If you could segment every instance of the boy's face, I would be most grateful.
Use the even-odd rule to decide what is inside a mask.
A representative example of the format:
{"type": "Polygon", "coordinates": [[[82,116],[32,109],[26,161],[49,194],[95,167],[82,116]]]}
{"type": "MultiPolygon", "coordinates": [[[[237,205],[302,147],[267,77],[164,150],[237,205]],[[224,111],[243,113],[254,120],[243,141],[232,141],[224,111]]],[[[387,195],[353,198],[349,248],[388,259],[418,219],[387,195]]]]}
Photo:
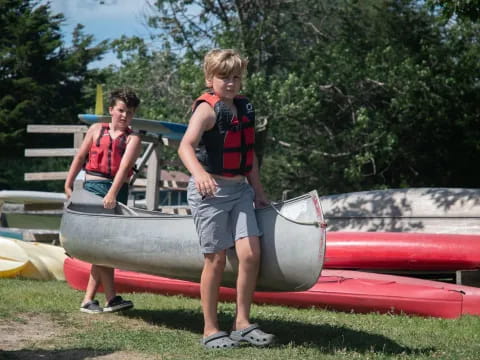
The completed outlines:
{"type": "Polygon", "coordinates": [[[212,79],[207,81],[207,86],[213,89],[214,93],[222,99],[231,100],[238,94],[241,88],[242,82],[242,78],[240,74],[232,74],[222,77],[215,74],[212,79]]]}
{"type": "Polygon", "coordinates": [[[129,126],[132,119],[135,113],[135,108],[129,108],[122,100],[117,100],[115,106],[109,108],[109,112],[112,117],[112,123],[122,128],[126,128],[129,126]]]}

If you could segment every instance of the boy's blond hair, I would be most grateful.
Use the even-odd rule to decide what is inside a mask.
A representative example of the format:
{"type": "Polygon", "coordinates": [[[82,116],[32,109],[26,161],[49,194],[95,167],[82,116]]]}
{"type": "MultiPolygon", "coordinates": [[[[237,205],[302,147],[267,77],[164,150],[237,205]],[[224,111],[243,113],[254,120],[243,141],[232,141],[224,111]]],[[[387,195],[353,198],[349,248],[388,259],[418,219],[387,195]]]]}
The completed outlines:
{"type": "Polygon", "coordinates": [[[248,59],[243,57],[236,51],[232,49],[212,49],[205,55],[203,68],[206,81],[211,81],[214,76],[224,78],[233,74],[237,74],[242,77],[245,75],[248,63],[248,59]]]}

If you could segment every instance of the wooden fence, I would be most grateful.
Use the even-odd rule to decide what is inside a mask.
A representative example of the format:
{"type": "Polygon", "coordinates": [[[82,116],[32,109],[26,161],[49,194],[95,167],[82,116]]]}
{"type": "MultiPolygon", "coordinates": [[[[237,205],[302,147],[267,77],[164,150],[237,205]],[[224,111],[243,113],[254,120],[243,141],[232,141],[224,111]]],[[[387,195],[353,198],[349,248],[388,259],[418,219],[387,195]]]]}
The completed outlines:
{"type": "MultiPolygon", "coordinates": [[[[161,180],[161,148],[164,146],[177,146],[178,142],[163,138],[154,136],[141,134],[144,149],[142,154],[136,162],[136,166],[139,174],[146,167],[146,178],[138,178],[135,174],[131,182],[135,187],[145,187],[146,208],[150,210],[158,209],[159,204],[159,199],[158,192],[160,188],[169,189],[175,189],[184,190],[186,183],[177,181],[170,179],[161,180]]],[[[29,148],[25,149],[25,157],[73,157],[78,150],[88,129],[87,125],[27,125],[27,133],[43,133],[66,134],[73,134],[73,148],[49,148],[33,149],[29,148]]],[[[68,172],[68,168],[66,171],[44,172],[24,173],[24,181],[66,180],[68,172]]]]}

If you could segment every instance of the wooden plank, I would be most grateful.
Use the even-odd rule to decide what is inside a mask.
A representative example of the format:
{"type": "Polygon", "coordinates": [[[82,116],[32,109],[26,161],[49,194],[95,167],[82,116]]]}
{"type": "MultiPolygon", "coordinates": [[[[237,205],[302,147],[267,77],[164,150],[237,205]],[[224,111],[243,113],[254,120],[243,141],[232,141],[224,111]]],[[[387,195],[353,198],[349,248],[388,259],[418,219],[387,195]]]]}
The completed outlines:
{"type": "Polygon", "coordinates": [[[73,134],[75,135],[74,136],[73,147],[79,149],[83,141],[85,133],[83,132],[77,132],[73,134]]]}
{"type": "MultiPolygon", "coordinates": [[[[159,186],[162,188],[166,189],[181,190],[185,190],[188,184],[187,182],[178,182],[173,180],[171,181],[166,180],[162,180],[160,181],[159,182],[159,186]]],[[[147,183],[147,179],[143,178],[136,178],[136,179],[133,185],[136,187],[146,187],[147,183]]]]}
{"type": "Polygon", "coordinates": [[[68,171],[64,171],[66,172],[45,172],[29,173],[25,173],[24,176],[24,180],[27,181],[34,181],[55,180],[65,180],[67,177],[68,171]]]}
{"type": "Polygon", "coordinates": [[[147,210],[153,210],[158,208],[159,202],[159,198],[158,191],[160,180],[160,151],[159,147],[155,147],[154,150],[150,156],[148,162],[147,172],[146,195],[146,206],[147,210]]]}
{"type": "Polygon", "coordinates": [[[47,125],[31,124],[27,126],[27,132],[30,133],[87,133],[88,127],[84,125],[47,125]]]}
{"type": "Polygon", "coordinates": [[[79,149],[73,148],[57,148],[41,149],[37,148],[39,149],[25,149],[25,157],[50,157],[54,156],[55,157],[62,156],[67,157],[71,157],[75,156],[75,155],[78,150],[79,149]]]}

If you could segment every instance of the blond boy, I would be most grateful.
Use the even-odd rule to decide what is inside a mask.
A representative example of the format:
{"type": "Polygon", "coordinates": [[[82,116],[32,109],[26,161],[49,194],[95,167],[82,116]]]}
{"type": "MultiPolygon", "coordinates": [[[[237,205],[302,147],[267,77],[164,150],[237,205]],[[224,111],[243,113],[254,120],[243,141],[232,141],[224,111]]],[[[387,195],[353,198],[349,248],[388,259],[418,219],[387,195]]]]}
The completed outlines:
{"type": "Polygon", "coordinates": [[[241,57],[236,51],[215,49],[207,53],[204,60],[204,72],[206,84],[210,90],[198,98],[193,105],[193,112],[186,132],[179,147],[178,154],[191,175],[188,187],[188,201],[191,208],[204,258],[204,263],[201,279],[201,302],[204,318],[204,327],[202,343],[205,348],[226,348],[237,347],[242,340],[256,346],[266,346],[273,342],[274,336],[264,332],[255,324],[249,322],[250,310],[259,269],[261,232],[257,224],[254,207],[262,207],[267,205],[268,201],[260,181],[257,159],[254,150],[254,131],[255,117],[254,108],[247,98],[238,95],[240,91],[243,77],[246,71],[247,60],[241,57]],[[239,261],[237,283],[236,313],[230,334],[219,329],[217,311],[219,289],[226,262],[226,249],[234,247],[239,261]]]}

